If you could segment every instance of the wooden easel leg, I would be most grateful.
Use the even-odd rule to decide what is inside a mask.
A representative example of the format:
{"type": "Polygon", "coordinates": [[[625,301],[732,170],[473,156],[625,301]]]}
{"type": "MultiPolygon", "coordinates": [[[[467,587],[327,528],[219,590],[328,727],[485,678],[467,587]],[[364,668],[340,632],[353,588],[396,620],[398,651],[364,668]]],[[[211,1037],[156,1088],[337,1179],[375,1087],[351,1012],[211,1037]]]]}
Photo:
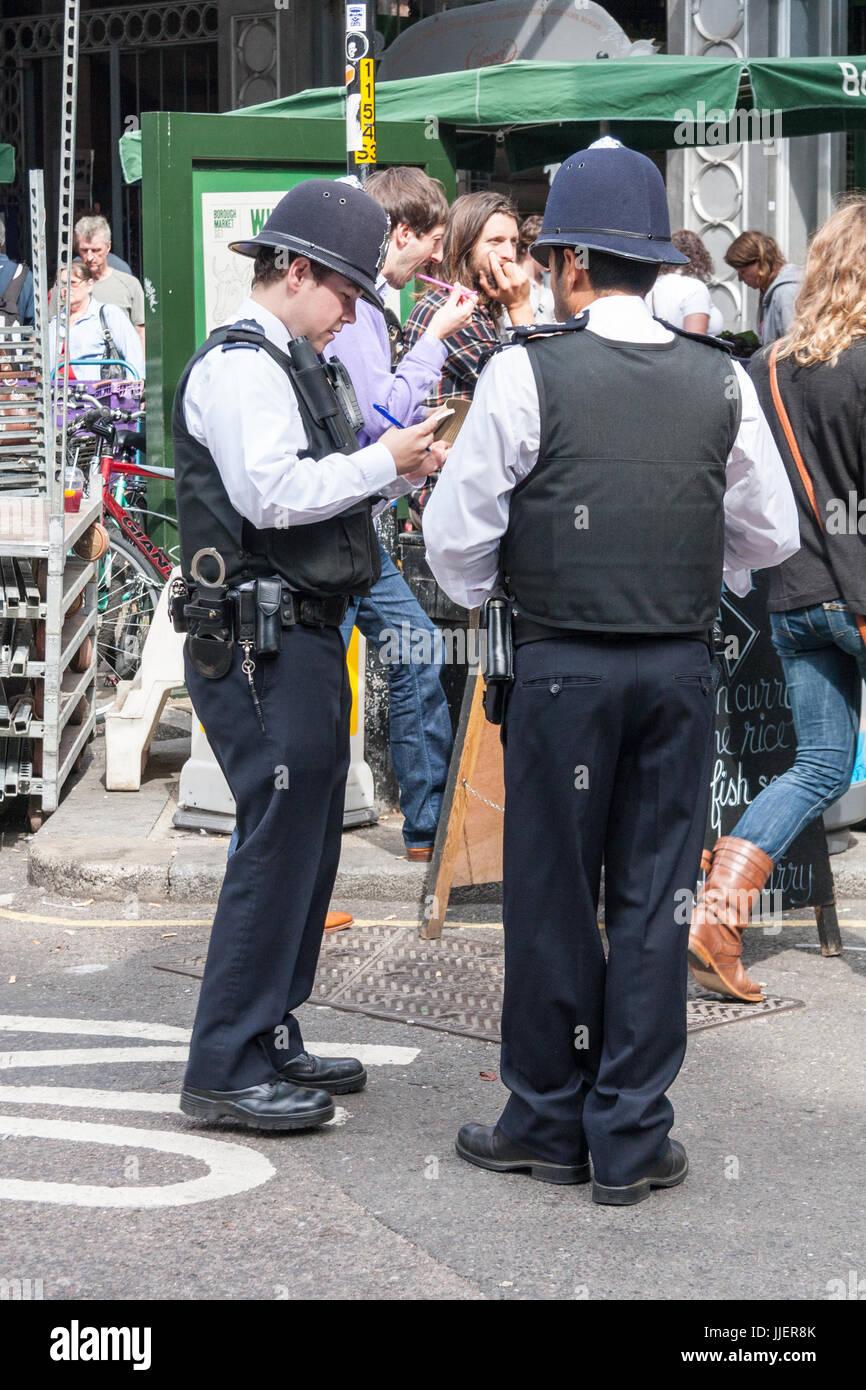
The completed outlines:
{"type": "Polygon", "coordinates": [[[826,957],[837,956],[843,954],[843,949],[835,902],[827,904],[814,906],[822,955],[826,957]]]}
{"type": "Polygon", "coordinates": [[[441,936],[465,821],[468,795],[464,783],[470,781],[474,772],[485,721],[483,705],[483,679],[475,669],[469,671],[459,723],[427,885],[432,885],[433,892],[426,894],[419,936],[425,939],[437,939],[441,936]]]}

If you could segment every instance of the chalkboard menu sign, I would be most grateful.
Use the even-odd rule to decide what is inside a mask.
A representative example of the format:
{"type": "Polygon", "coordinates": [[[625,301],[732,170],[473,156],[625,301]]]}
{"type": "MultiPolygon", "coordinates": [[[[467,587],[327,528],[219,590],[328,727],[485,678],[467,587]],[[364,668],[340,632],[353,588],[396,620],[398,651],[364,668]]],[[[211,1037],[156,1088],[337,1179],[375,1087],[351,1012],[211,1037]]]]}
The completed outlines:
{"type": "MultiPolygon", "coordinates": [[[[797,746],[785,678],[771,639],[766,600],[767,578],[756,571],[753,591],[743,599],[724,591],[721,603],[721,619],[724,636],[721,683],[716,693],[715,740],[706,844],[710,849],[719,837],[732,834],[737,821],[762,790],[792,766],[797,746]]],[[[774,909],[786,910],[834,903],[834,888],[822,819],[818,818],[799,835],[775,866],[766,888],[774,909]]]]}

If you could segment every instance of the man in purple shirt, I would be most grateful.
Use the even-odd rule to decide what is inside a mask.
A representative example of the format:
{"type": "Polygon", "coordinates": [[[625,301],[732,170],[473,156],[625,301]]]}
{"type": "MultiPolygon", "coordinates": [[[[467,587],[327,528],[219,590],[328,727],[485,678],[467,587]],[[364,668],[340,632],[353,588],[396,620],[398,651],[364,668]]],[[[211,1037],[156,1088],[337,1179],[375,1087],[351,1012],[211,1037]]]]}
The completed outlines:
{"type": "MultiPolygon", "coordinates": [[[[440,678],[442,640],[386,551],[381,546],[382,574],[369,596],[350,605],[342,630],[347,647],[354,624],[379,651],[386,665],[390,698],[390,747],[399,790],[407,857],[416,860],[430,860],[445,786],[453,739],[448,706],[440,678]],[[387,660],[383,650],[393,651],[399,643],[400,660],[387,660]],[[418,660],[418,653],[432,654],[432,661],[418,660]]],[[[383,315],[359,300],[354,324],[346,325],[327,356],[337,356],[349,372],[365,422],[358,436],[361,446],[371,443],[388,428],[388,422],[373,407],[379,405],[404,426],[419,421],[426,413],[423,402],[439,379],[448,352],[442,340],[470,323],[475,299],[455,289],[431,319],[424,333],[392,370],[390,345],[383,315]]],[[[377,290],[404,287],[424,264],[441,262],[443,234],[449,210],[442,185],[417,168],[402,167],[379,171],[368,179],[363,190],[386,210],[391,221],[390,240],[377,290]]]]}

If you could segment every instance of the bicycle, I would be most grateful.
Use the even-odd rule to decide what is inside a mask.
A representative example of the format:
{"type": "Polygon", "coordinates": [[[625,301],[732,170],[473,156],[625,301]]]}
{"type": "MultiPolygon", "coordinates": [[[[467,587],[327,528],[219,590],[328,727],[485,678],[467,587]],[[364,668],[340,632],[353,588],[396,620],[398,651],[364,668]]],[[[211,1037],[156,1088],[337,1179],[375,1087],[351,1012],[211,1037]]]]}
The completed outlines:
{"type": "Polygon", "coordinates": [[[90,466],[88,492],[98,478],[102,489],[104,517],[109,533],[109,550],[99,563],[98,597],[96,718],[101,719],[113,704],[119,681],[132,679],[140,666],[142,652],[163,586],[178,560],[149,538],[143,521],[151,515],[175,524],[174,519],[147,511],[145,478],[174,478],[174,470],[144,465],[135,458],[146,451],[146,438],[142,430],[119,428],[144,418],[144,411],[109,409],[79,386],[73,391],[75,405],[88,401],[93,404],[72,423],[66,461],[78,461],[78,452],[72,452],[79,437],[88,433],[101,442],[90,466]]]}

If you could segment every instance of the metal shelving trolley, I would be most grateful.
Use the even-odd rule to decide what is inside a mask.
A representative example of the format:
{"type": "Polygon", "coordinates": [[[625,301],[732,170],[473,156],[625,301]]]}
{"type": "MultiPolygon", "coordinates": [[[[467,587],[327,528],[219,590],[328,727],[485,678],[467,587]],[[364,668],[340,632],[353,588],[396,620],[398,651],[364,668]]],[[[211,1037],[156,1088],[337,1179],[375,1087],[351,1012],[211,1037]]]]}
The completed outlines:
{"type": "Polygon", "coordinates": [[[97,603],[97,563],[77,557],[72,550],[102,513],[101,487],[93,487],[94,496],[82,498],[79,512],[64,512],[65,421],[61,420],[59,451],[56,445],[58,408],[63,416],[66,402],[52,402],[48,339],[45,225],[41,170],[29,173],[35,309],[34,327],[0,327],[0,800],[26,796],[31,829],[37,829],[44,816],[56,809],[62,785],[79,760],[94,729],[97,603]]]}

